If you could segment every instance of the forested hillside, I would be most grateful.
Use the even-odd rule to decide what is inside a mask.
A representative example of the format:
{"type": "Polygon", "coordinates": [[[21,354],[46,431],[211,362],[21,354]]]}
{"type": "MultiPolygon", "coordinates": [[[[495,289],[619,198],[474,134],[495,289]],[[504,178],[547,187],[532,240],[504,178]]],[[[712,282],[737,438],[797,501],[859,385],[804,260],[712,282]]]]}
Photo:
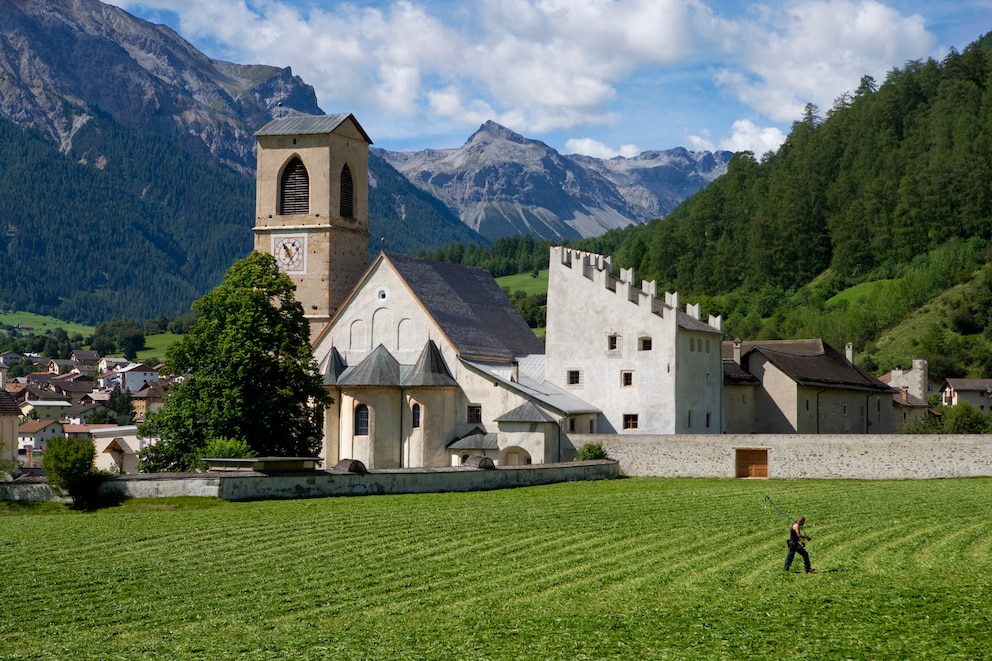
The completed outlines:
{"type": "Polygon", "coordinates": [[[52,143],[0,118],[0,196],[4,209],[0,246],[3,264],[2,306],[92,323],[122,315],[146,318],[186,311],[191,301],[218,282],[231,262],[250,251],[254,180],[212,165],[176,147],[163,137],[139,134],[99,117],[79,130],[72,155],[61,155],[52,143]],[[98,163],[84,164],[76,161],[87,157],[89,145],[98,140],[102,157],[98,163]]]}
{"type": "MultiPolygon", "coordinates": [[[[992,236],[992,32],[960,52],[952,51],[941,61],[914,61],[890,72],[881,84],[868,77],[825,112],[810,104],[778,152],[759,156],[737,153],[725,175],[679,206],[667,218],[581,242],[583,248],[614,255],[616,266],[634,266],[640,277],[658,280],[660,286],[707,302],[710,313],[724,313],[729,333],[749,338],[819,336],[840,347],[848,340],[869,354],[885,331],[955,284],[968,282],[988,259],[989,240],[992,236]],[[888,283],[868,290],[864,296],[831,298],[853,285],[868,282],[888,283]]],[[[971,335],[991,327],[988,310],[975,308],[968,298],[988,299],[973,292],[948,308],[961,309],[973,320],[971,335]]],[[[992,369],[992,363],[976,356],[977,349],[949,368],[975,373],[992,369]]],[[[905,351],[928,352],[918,343],[905,351]]],[[[948,321],[945,330],[957,332],[948,321]]]]}

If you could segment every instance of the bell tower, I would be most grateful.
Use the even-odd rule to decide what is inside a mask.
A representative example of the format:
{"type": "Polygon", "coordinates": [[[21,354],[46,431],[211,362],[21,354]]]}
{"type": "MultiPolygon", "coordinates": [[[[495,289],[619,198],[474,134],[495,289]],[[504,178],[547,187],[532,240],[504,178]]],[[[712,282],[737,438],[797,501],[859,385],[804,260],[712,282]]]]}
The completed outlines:
{"type": "Polygon", "coordinates": [[[372,142],[352,114],[310,115],[294,113],[273,120],[257,131],[256,219],[254,229],[254,249],[274,255],[280,267],[296,284],[296,298],[303,306],[312,339],[323,329],[366,270],[368,263],[368,147],[372,142]]]}

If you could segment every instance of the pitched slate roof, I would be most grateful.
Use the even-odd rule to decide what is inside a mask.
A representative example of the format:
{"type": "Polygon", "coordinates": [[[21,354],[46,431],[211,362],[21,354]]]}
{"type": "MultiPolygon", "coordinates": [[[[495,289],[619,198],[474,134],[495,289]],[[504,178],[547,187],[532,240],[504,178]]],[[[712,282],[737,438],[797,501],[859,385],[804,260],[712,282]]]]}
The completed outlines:
{"type": "Polygon", "coordinates": [[[332,133],[347,120],[351,120],[368,143],[372,144],[371,140],[352,114],[345,113],[326,115],[312,115],[291,111],[286,115],[272,120],[256,131],[255,136],[318,135],[332,133]]]}
{"type": "Polygon", "coordinates": [[[544,347],[490,274],[483,269],[431,261],[394,253],[383,253],[380,257],[391,264],[458,352],[461,357],[509,360],[519,355],[544,353],[544,347]]]}
{"type": "Polygon", "coordinates": [[[958,392],[967,391],[987,392],[992,394],[992,379],[947,378],[944,383],[958,392]]]}
{"type": "Polygon", "coordinates": [[[508,363],[488,363],[464,360],[460,361],[467,367],[499,383],[505,388],[519,393],[526,398],[540,402],[542,406],[559,412],[563,415],[571,415],[601,413],[600,409],[590,404],[561,388],[544,380],[545,355],[524,356],[519,363],[519,375],[515,381],[512,375],[512,366],[508,363]]]}
{"type": "Polygon", "coordinates": [[[447,449],[478,450],[498,450],[498,435],[494,433],[487,433],[477,427],[461,437],[448,442],[447,449]]]}
{"type": "Polygon", "coordinates": [[[556,422],[554,418],[542,411],[530,401],[529,401],[495,418],[495,422],[512,422],[531,423],[556,422]]]}
{"type": "Polygon", "coordinates": [[[420,356],[410,372],[403,380],[403,387],[419,387],[458,386],[457,382],[452,375],[438,347],[432,340],[428,340],[420,356]]]}
{"type": "MultiPolygon", "coordinates": [[[[750,342],[743,342],[741,347],[742,365],[746,370],[752,354],[758,352],[799,385],[829,388],[839,388],[875,392],[895,392],[892,388],[850,362],[832,347],[821,339],[805,339],[750,342]]],[[[723,342],[722,347],[724,358],[733,358],[733,342],[723,342]]]]}
{"type": "Polygon", "coordinates": [[[723,361],[724,385],[746,385],[751,386],[760,385],[760,381],[733,360],[724,358],[723,361]]]}

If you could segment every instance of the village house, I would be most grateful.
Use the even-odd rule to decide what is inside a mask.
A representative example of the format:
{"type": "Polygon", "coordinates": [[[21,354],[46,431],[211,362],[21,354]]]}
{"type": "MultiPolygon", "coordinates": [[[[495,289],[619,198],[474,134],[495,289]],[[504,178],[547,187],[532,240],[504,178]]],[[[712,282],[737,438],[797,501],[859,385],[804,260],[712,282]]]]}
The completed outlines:
{"type": "Polygon", "coordinates": [[[992,379],[947,378],[941,389],[941,400],[944,407],[955,406],[964,402],[968,402],[983,412],[992,411],[992,379]]]}
{"type": "Polygon", "coordinates": [[[32,399],[28,398],[20,406],[22,418],[27,419],[32,418],[36,420],[48,419],[49,420],[60,420],[64,418],[68,410],[72,407],[72,403],[65,399],[60,398],[52,399],[32,399]]]}
{"type": "Polygon", "coordinates": [[[20,424],[18,431],[18,450],[26,453],[28,457],[28,465],[32,465],[31,455],[43,452],[47,442],[51,439],[57,437],[62,437],[64,433],[63,425],[59,420],[45,419],[28,420],[20,424]]]}
{"type": "Polygon", "coordinates": [[[94,429],[90,432],[90,436],[93,440],[95,449],[95,467],[99,470],[105,470],[117,474],[134,474],[138,473],[139,452],[154,443],[155,439],[139,436],[136,425],[126,425],[94,429]]]}

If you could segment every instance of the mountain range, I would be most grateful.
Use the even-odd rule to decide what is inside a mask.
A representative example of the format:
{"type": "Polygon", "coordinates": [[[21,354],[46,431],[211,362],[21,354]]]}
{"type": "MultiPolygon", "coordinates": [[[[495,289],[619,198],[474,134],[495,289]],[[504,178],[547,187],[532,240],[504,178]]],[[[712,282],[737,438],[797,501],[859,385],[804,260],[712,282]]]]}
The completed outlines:
{"type": "Polygon", "coordinates": [[[682,148],[645,152],[634,158],[619,157],[603,159],[579,155],[563,155],[539,140],[529,139],[489,120],[459,148],[405,152],[373,151],[407,177],[414,184],[445,202],[465,224],[490,240],[514,234],[525,234],[552,240],[587,238],[665,215],[681,201],[726,171],[732,152],[690,152],[682,148]]]}
{"type": "MultiPolygon", "coordinates": [[[[322,115],[312,87],[286,67],[235,64],[208,58],[171,29],[145,21],[96,0],[2,0],[0,6],[0,201],[7,212],[0,228],[0,249],[6,275],[0,286],[0,306],[93,322],[116,317],[146,318],[188,310],[189,304],[218,283],[231,264],[251,250],[254,201],[254,131],[286,109],[322,115]]],[[[398,154],[374,148],[370,152],[370,251],[378,251],[382,237],[390,250],[413,253],[456,242],[486,244],[497,237],[520,234],[555,240],[588,237],[660,216],[727,169],[730,153],[694,153],[679,149],[608,160],[560,154],[545,144],[488,121],[461,148],[398,154]]]]}

